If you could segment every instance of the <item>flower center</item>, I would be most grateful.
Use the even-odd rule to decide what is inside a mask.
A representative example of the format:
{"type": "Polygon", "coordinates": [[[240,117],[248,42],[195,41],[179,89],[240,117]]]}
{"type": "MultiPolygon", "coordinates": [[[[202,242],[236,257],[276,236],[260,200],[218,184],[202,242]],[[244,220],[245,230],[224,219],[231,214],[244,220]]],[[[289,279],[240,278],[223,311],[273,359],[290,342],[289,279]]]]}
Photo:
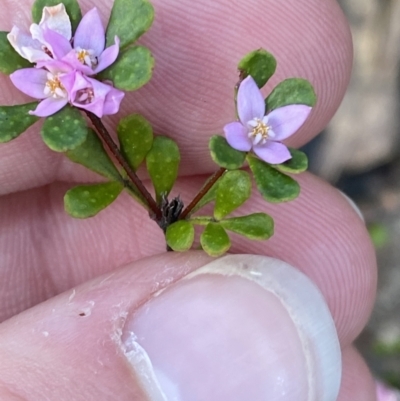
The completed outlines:
{"type": "Polygon", "coordinates": [[[94,92],[92,88],[87,88],[77,91],[75,99],[75,103],[77,103],[83,105],[89,104],[93,101],[94,97],[94,92]]]}
{"type": "Polygon", "coordinates": [[[260,143],[260,141],[263,145],[267,140],[269,136],[270,127],[260,119],[257,118],[249,122],[250,130],[248,136],[252,139],[254,144],[256,145],[260,143]]]}
{"type": "Polygon", "coordinates": [[[92,68],[98,65],[98,58],[94,55],[94,51],[93,50],[89,50],[78,48],[76,48],[76,55],[78,60],[83,64],[88,66],[92,68]]]}
{"type": "Polygon", "coordinates": [[[44,92],[46,96],[56,98],[63,98],[67,97],[67,93],[58,76],[53,74],[49,73],[47,77],[48,79],[45,85],[44,92]]]}

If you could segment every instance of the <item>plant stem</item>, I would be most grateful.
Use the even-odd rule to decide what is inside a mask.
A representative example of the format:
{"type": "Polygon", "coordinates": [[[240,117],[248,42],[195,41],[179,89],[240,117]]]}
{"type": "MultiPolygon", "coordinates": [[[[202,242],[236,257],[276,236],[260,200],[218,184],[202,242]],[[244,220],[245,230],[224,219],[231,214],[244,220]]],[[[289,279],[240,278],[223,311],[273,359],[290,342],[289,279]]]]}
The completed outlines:
{"type": "Polygon", "coordinates": [[[187,207],[184,209],[179,218],[181,220],[185,219],[192,211],[194,208],[213,186],[222,176],[227,170],[227,169],[221,167],[220,169],[216,171],[206,184],[199,192],[187,207]]]}
{"type": "Polygon", "coordinates": [[[87,115],[100,136],[108,147],[110,151],[127,174],[129,178],[141,194],[147,203],[152,213],[155,220],[160,220],[162,217],[162,211],[153,198],[134,171],[129,165],[122,154],[104,125],[99,117],[88,111],[85,111],[87,115]]]}

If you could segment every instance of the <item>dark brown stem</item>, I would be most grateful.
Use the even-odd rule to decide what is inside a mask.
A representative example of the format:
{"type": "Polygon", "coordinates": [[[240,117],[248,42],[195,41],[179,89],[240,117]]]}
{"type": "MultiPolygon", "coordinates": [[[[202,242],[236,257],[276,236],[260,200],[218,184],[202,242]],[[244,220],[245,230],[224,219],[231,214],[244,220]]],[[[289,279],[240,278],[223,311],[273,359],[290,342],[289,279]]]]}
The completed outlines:
{"type": "Polygon", "coordinates": [[[87,115],[100,136],[108,147],[110,151],[125,171],[132,182],[141,194],[148,205],[151,211],[154,215],[155,220],[161,219],[162,215],[161,210],[151,195],[145,187],[139,178],[127,162],[112,138],[99,117],[88,111],[85,111],[87,115]]]}
{"type": "Polygon", "coordinates": [[[207,183],[200,191],[191,202],[183,211],[180,215],[179,219],[182,220],[186,218],[200,201],[208,192],[213,186],[222,176],[227,170],[226,169],[221,167],[219,170],[217,170],[207,183]]]}

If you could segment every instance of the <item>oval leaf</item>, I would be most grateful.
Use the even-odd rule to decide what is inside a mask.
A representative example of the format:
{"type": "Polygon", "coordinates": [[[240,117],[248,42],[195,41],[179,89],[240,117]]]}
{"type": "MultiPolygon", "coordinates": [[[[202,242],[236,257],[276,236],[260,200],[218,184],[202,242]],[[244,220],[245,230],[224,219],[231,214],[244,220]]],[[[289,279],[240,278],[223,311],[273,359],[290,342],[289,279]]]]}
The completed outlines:
{"type": "Polygon", "coordinates": [[[152,127],[148,121],[142,116],[138,114],[132,114],[120,120],[117,130],[122,153],[135,172],[139,166],[143,161],[153,145],[153,132],[152,127]]]}
{"type": "Polygon", "coordinates": [[[172,140],[166,137],[158,136],[153,140],[153,145],[146,157],[146,161],[147,169],[149,173],[155,190],[157,202],[160,203],[163,196],[167,196],[171,190],[176,180],[180,161],[180,153],[177,144],[172,140]]]}
{"type": "Polygon", "coordinates": [[[218,223],[209,223],[206,227],[202,234],[200,238],[200,242],[202,247],[207,254],[214,257],[217,257],[222,255],[228,251],[231,245],[230,239],[224,228],[218,223]]]}
{"type": "Polygon", "coordinates": [[[112,10],[106,33],[107,46],[114,44],[114,39],[116,35],[120,40],[120,47],[123,48],[134,42],[144,33],[150,28],[154,18],[154,9],[150,2],[146,0],[115,0],[112,10]]]}
{"type": "Polygon", "coordinates": [[[174,223],[167,228],[166,233],[166,240],[169,247],[173,250],[179,252],[187,251],[192,245],[194,240],[195,232],[194,228],[192,224],[185,220],[181,220],[174,223]]]}
{"type": "Polygon", "coordinates": [[[32,64],[27,60],[21,57],[14,49],[10,44],[7,38],[7,32],[0,31],[0,72],[6,74],[10,74],[19,69],[24,68],[32,67],[32,64]]]}
{"type": "Polygon", "coordinates": [[[7,142],[17,137],[33,124],[39,119],[37,116],[30,115],[29,111],[33,110],[37,107],[37,102],[13,106],[0,106],[0,143],[7,142]]]}
{"type": "Polygon", "coordinates": [[[273,235],[274,231],[274,222],[271,216],[264,213],[256,213],[250,215],[221,220],[220,224],[226,229],[234,232],[253,240],[265,240],[269,238],[273,235]]]}
{"type": "Polygon", "coordinates": [[[213,161],[220,166],[229,170],[239,169],[243,164],[247,153],[236,150],[232,148],[228,143],[224,137],[218,135],[214,135],[209,142],[209,147],[213,161]]]}
{"type": "Polygon", "coordinates": [[[101,141],[92,129],[88,129],[86,140],[80,145],[74,149],[66,152],[66,156],[73,162],[80,164],[93,171],[111,180],[122,181],[122,178],[105,150],[101,141]]]}
{"type": "Polygon", "coordinates": [[[315,106],[317,98],[313,87],[310,82],[305,79],[299,78],[289,78],[278,84],[267,98],[266,101],[266,106],[267,112],[277,108],[293,104],[303,104],[311,107],[315,106]]]}
{"type": "Polygon", "coordinates": [[[247,159],[254,176],[257,187],[263,198],[269,202],[276,203],[289,201],[294,199],[300,194],[300,186],[294,179],[282,173],[266,163],[250,155],[248,155],[247,159]]]}
{"type": "Polygon", "coordinates": [[[120,53],[118,60],[108,68],[99,74],[101,79],[110,80],[114,83],[114,86],[122,90],[129,91],[133,91],[138,89],[147,83],[151,78],[154,66],[154,59],[149,49],[143,46],[135,46],[120,53]]]}
{"type": "Polygon", "coordinates": [[[85,119],[78,110],[69,106],[67,106],[58,112],[46,118],[41,131],[42,137],[47,146],[54,151],[59,152],[65,152],[73,149],[82,144],[86,139],[88,132],[85,119]]]}
{"type": "Polygon", "coordinates": [[[238,64],[238,68],[241,74],[241,78],[243,79],[250,75],[251,75],[257,84],[259,88],[262,88],[275,72],[277,64],[276,60],[272,54],[263,49],[259,49],[250,53],[243,58],[238,64]]]}
{"type": "Polygon", "coordinates": [[[73,32],[75,31],[82,17],[81,11],[77,0],[35,0],[35,1],[32,7],[32,18],[35,23],[39,23],[42,17],[43,8],[47,6],[55,6],[61,3],[63,3],[70,18],[73,32]]]}
{"type": "Polygon", "coordinates": [[[308,167],[308,159],[305,153],[297,149],[289,148],[290,154],[291,152],[292,158],[284,163],[277,165],[273,166],[280,171],[289,173],[296,174],[306,171],[308,167]]]}
{"type": "Polygon", "coordinates": [[[229,171],[220,179],[216,194],[216,199],[214,212],[214,216],[218,221],[232,212],[244,203],[251,195],[251,180],[249,174],[245,171],[238,170],[234,171],[229,171]]]}
{"type": "Polygon", "coordinates": [[[123,188],[122,184],[117,182],[111,182],[107,183],[98,184],[77,186],[67,191],[64,197],[64,206],[67,213],[73,217],[78,218],[85,218],[92,217],[111,204],[118,196],[121,192],[123,188]]]}

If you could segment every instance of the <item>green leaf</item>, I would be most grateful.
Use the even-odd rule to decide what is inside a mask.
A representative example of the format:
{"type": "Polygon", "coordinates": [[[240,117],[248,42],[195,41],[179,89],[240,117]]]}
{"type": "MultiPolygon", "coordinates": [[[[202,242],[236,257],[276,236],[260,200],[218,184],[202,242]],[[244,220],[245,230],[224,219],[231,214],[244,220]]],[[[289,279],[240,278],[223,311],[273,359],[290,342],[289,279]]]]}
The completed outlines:
{"type": "Polygon", "coordinates": [[[67,213],[76,218],[85,218],[92,217],[111,204],[118,196],[121,192],[123,188],[122,184],[117,182],[109,182],[98,184],[77,186],[67,191],[64,197],[64,205],[67,213]]]}
{"type": "Polygon", "coordinates": [[[82,144],[86,139],[88,132],[88,128],[85,119],[78,110],[70,106],[67,106],[58,112],[46,118],[41,131],[42,137],[47,146],[54,151],[59,152],[65,152],[75,148],[82,144]]]}
{"type": "Polygon", "coordinates": [[[149,49],[143,46],[135,46],[121,52],[116,62],[99,74],[99,77],[104,80],[111,80],[116,88],[126,91],[133,91],[138,89],[147,83],[150,79],[152,75],[154,64],[154,59],[149,49]]]}
{"type": "Polygon", "coordinates": [[[251,195],[251,180],[249,175],[246,171],[238,170],[233,171],[229,171],[221,178],[217,189],[214,216],[218,221],[232,212],[244,203],[251,195]]]}
{"type": "Polygon", "coordinates": [[[239,70],[243,79],[250,75],[251,75],[257,84],[259,88],[262,88],[275,72],[277,64],[276,60],[272,54],[263,49],[259,49],[252,52],[247,55],[239,62],[238,67],[239,70]]]}
{"type": "Polygon", "coordinates": [[[28,112],[35,109],[38,103],[36,102],[26,104],[13,106],[0,106],[0,143],[7,142],[17,137],[21,134],[39,119],[37,116],[30,115],[28,112]]]}
{"type": "Polygon", "coordinates": [[[21,57],[15,50],[8,41],[7,36],[8,32],[0,31],[0,72],[8,75],[19,69],[33,67],[33,65],[27,60],[21,57]]]}
{"type": "Polygon", "coordinates": [[[295,180],[277,170],[263,161],[251,155],[248,155],[247,159],[254,176],[257,187],[263,198],[269,202],[276,203],[289,201],[294,199],[300,194],[300,186],[295,180]]]}
{"type": "Polygon", "coordinates": [[[101,141],[92,129],[88,128],[88,133],[85,141],[74,149],[67,151],[66,155],[71,161],[80,164],[93,171],[109,179],[119,181],[123,180],[121,176],[105,150],[101,141]]]}
{"type": "Polygon", "coordinates": [[[315,106],[317,99],[314,89],[310,82],[301,78],[289,78],[278,84],[267,98],[266,101],[266,110],[270,111],[280,107],[295,104],[301,104],[313,107],[315,106]]]}
{"type": "Polygon", "coordinates": [[[250,214],[250,215],[221,220],[220,223],[225,229],[232,231],[253,240],[265,240],[269,238],[273,235],[274,229],[274,222],[270,215],[263,213],[250,214]]]}
{"type": "Polygon", "coordinates": [[[132,114],[120,120],[117,130],[122,153],[135,172],[139,166],[143,161],[153,145],[153,132],[152,127],[148,121],[142,116],[138,114],[132,114]]]}
{"type": "Polygon", "coordinates": [[[193,225],[189,222],[185,220],[181,220],[174,223],[167,228],[166,233],[166,240],[169,247],[173,250],[179,252],[187,251],[192,245],[194,240],[195,232],[193,225]]]}
{"type": "Polygon", "coordinates": [[[230,239],[224,228],[218,223],[209,223],[206,227],[201,236],[200,241],[201,245],[205,252],[211,256],[216,257],[220,256],[228,251],[231,245],[230,239]]]}
{"type": "MultiPolygon", "coordinates": [[[[201,199],[192,210],[190,214],[191,215],[192,215],[197,211],[209,203],[215,200],[216,196],[216,192],[220,179],[219,179],[201,199]]],[[[211,175],[206,181],[202,187],[200,191],[206,186],[213,177],[211,175]]]]}
{"type": "Polygon", "coordinates": [[[171,190],[176,180],[180,161],[180,153],[177,144],[169,138],[162,136],[156,136],[153,142],[153,146],[146,156],[146,161],[147,169],[149,173],[155,190],[157,202],[161,201],[163,195],[167,196],[171,190]]]}
{"type": "Polygon", "coordinates": [[[308,159],[305,153],[297,149],[289,148],[290,154],[291,152],[292,157],[291,159],[281,164],[277,165],[273,165],[273,167],[283,172],[291,173],[296,174],[306,171],[308,167],[308,159]]]}
{"type": "Polygon", "coordinates": [[[190,222],[195,225],[200,225],[205,226],[209,224],[207,223],[214,222],[215,222],[215,219],[211,216],[198,216],[190,218],[190,222]]]}
{"type": "Polygon", "coordinates": [[[213,161],[221,167],[231,170],[240,168],[243,164],[245,160],[246,154],[245,152],[242,152],[232,148],[228,143],[224,137],[218,135],[214,135],[209,142],[209,147],[213,161]]]}
{"type": "Polygon", "coordinates": [[[55,6],[61,3],[63,3],[70,18],[73,32],[75,31],[82,17],[81,11],[77,0],[35,0],[35,1],[32,7],[32,18],[35,23],[39,23],[42,17],[42,12],[44,7],[48,6],[55,6]]]}
{"type": "Polygon", "coordinates": [[[150,2],[146,0],[115,0],[112,10],[106,33],[106,45],[107,47],[113,44],[116,35],[120,40],[120,49],[134,42],[144,33],[150,28],[154,18],[154,9],[150,2]]]}

